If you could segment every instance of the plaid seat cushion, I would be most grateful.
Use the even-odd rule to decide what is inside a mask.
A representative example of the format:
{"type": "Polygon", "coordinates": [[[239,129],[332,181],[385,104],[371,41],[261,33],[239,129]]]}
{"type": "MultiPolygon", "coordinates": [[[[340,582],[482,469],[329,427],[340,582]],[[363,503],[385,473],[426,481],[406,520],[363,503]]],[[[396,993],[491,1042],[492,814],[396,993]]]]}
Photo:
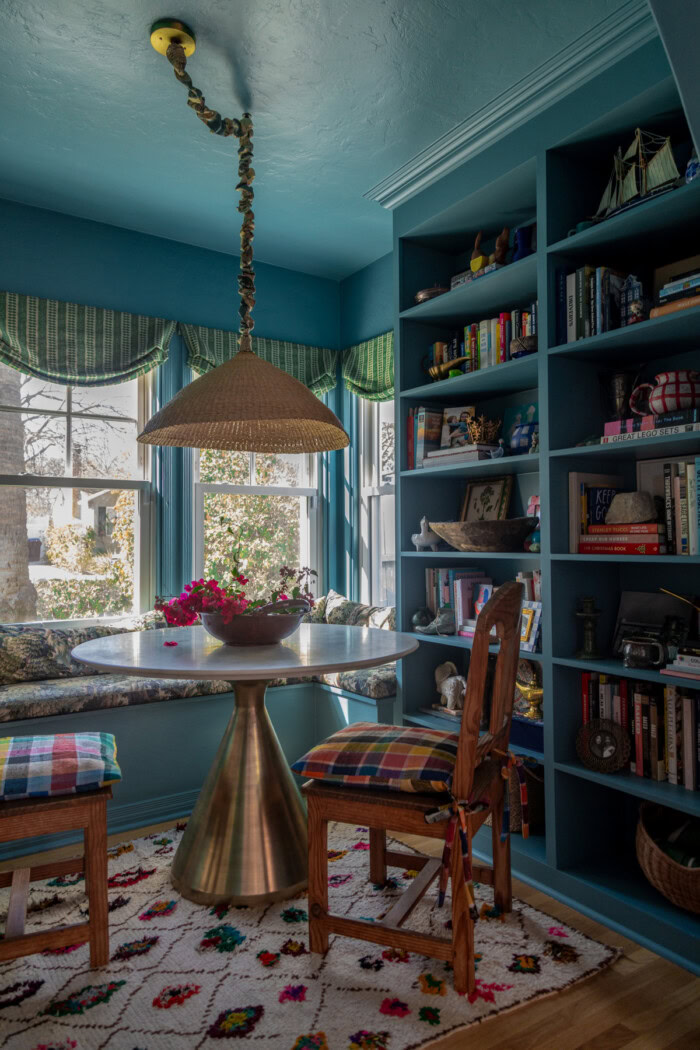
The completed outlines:
{"type": "Polygon", "coordinates": [[[121,779],[121,772],[116,759],[116,744],[113,734],[92,732],[36,736],[12,737],[0,738],[0,799],[9,800],[36,797],[57,796],[96,789],[121,779]]]}
{"type": "Polygon", "coordinates": [[[292,765],[294,771],[306,777],[357,786],[379,787],[412,792],[447,791],[450,787],[457,755],[459,734],[418,727],[402,727],[369,723],[356,723],[337,732],[315,747],[292,765]]]}

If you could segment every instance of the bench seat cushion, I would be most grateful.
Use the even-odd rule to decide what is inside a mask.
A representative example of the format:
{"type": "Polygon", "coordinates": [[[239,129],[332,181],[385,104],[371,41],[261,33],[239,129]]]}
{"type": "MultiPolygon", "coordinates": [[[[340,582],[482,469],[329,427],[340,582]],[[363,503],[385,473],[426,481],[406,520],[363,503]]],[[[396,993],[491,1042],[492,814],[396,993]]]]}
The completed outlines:
{"type": "Polygon", "coordinates": [[[121,772],[117,762],[115,738],[110,733],[90,732],[0,738],[0,798],[4,800],[57,796],[95,790],[121,779],[121,772]]]}
{"type": "Polygon", "coordinates": [[[210,695],[231,692],[231,685],[227,682],[172,680],[123,675],[97,674],[96,675],[23,682],[0,687],[0,722],[5,722],[115,707],[143,704],[167,700],[210,695]]]}
{"type": "Polygon", "coordinates": [[[395,662],[372,668],[327,673],[322,676],[322,682],[365,697],[377,700],[395,696],[397,691],[397,675],[395,662]]]}

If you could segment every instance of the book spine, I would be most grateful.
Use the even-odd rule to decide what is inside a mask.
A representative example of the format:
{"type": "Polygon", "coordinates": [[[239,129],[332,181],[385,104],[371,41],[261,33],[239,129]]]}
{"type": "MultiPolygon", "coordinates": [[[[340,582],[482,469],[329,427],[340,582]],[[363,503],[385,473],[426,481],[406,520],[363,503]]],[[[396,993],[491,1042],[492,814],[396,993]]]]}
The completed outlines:
{"type": "Polygon", "coordinates": [[[674,516],[675,550],[672,552],[678,555],[681,554],[682,539],[681,516],[681,500],[680,496],[681,492],[680,483],[681,480],[676,468],[676,472],[673,479],[673,502],[674,516]]]}
{"type": "Polygon", "coordinates": [[[584,337],[585,332],[584,327],[585,296],[584,288],[585,272],[585,267],[579,267],[576,272],[576,339],[578,340],[584,337]]]}
{"type": "Polygon", "coordinates": [[[642,741],[643,767],[643,775],[646,779],[651,777],[651,759],[650,736],[650,696],[646,693],[642,693],[641,698],[642,741]]]}
{"type": "Polygon", "coordinates": [[[621,713],[621,700],[619,692],[619,684],[617,684],[612,687],[613,691],[612,700],[612,718],[615,723],[622,726],[621,713]]]}
{"type": "MultiPolygon", "coordinates": [[[[565,343],[567,339],[566,308],[566,269],[559,268],[556,275],[557,285],[556,301],[557,307],[557,342],[560,346],[565,343]]],[[[517,326],[515,316],[513,322],[514,334],[519,337],[520,333],[521,310],[517,310],[517,326]]]]}
{"type": "Polygon", "coordinates": [[[598,676],[598,672],[592,672],[589,683],[589,708],[591,721],[600,718],[599,711],[598,676]]]}
{"type": "Polygon", "coordinates": [[[695,704],[692,696],[684,695],[682,699],[683,715],[682,721],[683,743],[683,785],[687,790],[696,790],[696,778],[695,774],[696,766],[696,745],[695,704]]]}
{"type": "Polygon", "coordinates": [[[631,544],[648,543],[665,544],[665,536],[656,532],[652,533],[625,533],[591,534],[591,526],[589,526],[585,539],[586,543],[603,547],[607,544],[631,544]]]}
{"type": "Polygon", "coordinates": [[[592,270],[589,276],[588,283],[588,306],[590,334],[592,336],[597,334],[596,315],[596,275],[595,270],[592,270]]]}
{"type": "Polygon", "coordinates": [[[596,333],[600,334],[604,333],[602,311],[602,280],[605,267],[596,267],[596,287],[595,298],[596,320],[596,333]]]}
{"type": "Polygon", "coordinates": [[[689,555],[693,556],[698,554],[698,534],[696,481],[695,462],[691,461],[686,464],[686,483],[687,505],[688,531],[688,551],[689,555]]]}
{"type": "Polygon", "coordinates": [[[499,363],[498,350],[499,343],[498,328],[498,318],[492,318],[489,322],[489,365],[493,366],[499,363]]]}
{"type": "Polygon", "coordinates": [[[657,710],[652,698],[649,709],[649,736],[650,758],[650,777],[654,780],[658,780],[658,762],[657,758],[658,750],[658,737],[657,710]]]}
{"type": "Polygon", "coordinates": [[[635,685],[635,692],[633,697],[634,715],[634,743],[635,765],[634,773],[638,776],[644,776],[643,747],[642,720],[642,696],[635,685]]]}
{"type": "Polygon", "coordinates": [[[700,299],[696,296],[690,296],[670,302],[664,305],[652,308],[650,312],[650,319],[687,309],[700,304],[700,299]]]}
{"type": "Polygon", "coordinates": [[[584,725],[589,723],[591,719],[590,716],[589,689],[591,676],[591,672],[582,672],[581,677],[581,692],[582,714],[582,724],[584,725]]]}
{"type": "Polygon", "coordinates": [[[627,733],[629,730],[629,716],[628,693],[628,680],[624,678],[619,682],[620,702],[621,726],[627,733]]]}
{"type": "Polygon", "coordinates": [[[680,527],[680,553],[686,556],[689,552],[688,504],[687,497],[687,476],[684,468],[679,478],[680,527]]]}
{"type": "Polygon", "coordinates": [[[665,735],[665,746],[667,777],[668,781],[673,784],[677,784],[676,741],[676,728],[675,701],[676,689],[672,686],[664,686],[665,735]]]}
{"type": "Polygon", "coordinates": [[[576,342],[576,273],[574,272],[566,276],[566,343],[576,342]]]}
{"type": "Polygon", "coordinates": [[[599,692],[599,717],[602,719],[610,719],[610,711],[608,705],[608,696],[607,692],[608,688],[607,683],[607,675],[603,674],[600,674],[598,686],[599,692]]]}
{"type": "Polygon", "coordinates": [[[600,439],[600,444],[615,443],[633,440],[645,440],[652,438],[700,431],[700,423],[695,423],[691,424],[683,424],[675,426],[657,427],[646,429],[641,429],[630,433],[624,432],[617,434],[604,434],[600,439]]]}
{"type": "Polygon", "coordinates": [[[670,550],[675,550],[675,519],[673,511],[673,482],[674,464],[668,463],[664,463],[663,471],[664,497],[664,510],[666,526],[666,532],[667,542],[670,550]]]}
{"type": "Polygon", "coordinates": [[[587,534],[588,538],[595,535],[607,536],[628,535],[655,535],[664,533],[664,525],[657,523],[623,523],[619,524],[593,524],[588,527],[587,534]]]}
{"type": "Polygon", "coordinates": [[[608,554],[615,553],[624,554],[655,555],[667,553],[667,548],[665,544],[644,542],[610,542],[602,543],[596,542],[592,543],[582,539],[579,543],[578,554],[608,554]]]}
{"type": "Polygon", "coordinates": [[[692,276],[683,280],[670,281],[662,287],[659,293],[659,297],[675,294],[678,292],[695,287],[700,285],[700,273],[697,273],[692,276]]]}

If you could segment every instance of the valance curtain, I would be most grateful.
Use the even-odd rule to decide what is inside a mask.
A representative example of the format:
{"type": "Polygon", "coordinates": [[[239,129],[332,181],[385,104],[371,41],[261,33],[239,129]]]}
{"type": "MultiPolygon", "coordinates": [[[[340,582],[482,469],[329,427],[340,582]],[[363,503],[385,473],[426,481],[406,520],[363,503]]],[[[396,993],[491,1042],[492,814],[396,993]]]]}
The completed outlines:
{"type": "Polygon", "coordinates": [[[394,398],[394,333],[392,331],[343,350],[342,374],[345,386],[349,391],[364,399],[372,401],[388,401],[394,398]]]}
{"type": "MultiPolygon", "coordinates": [[[[268,339],[253,336],[252,347],[257,355],[296,378],[319,397],[336,386],[336,352],[330,349],[268,339]]],[[[203,374],[228,360],[238,351],[238,333],[182,323],[179,327],[188,349],[187,363],[196,373],[203,374]]]]}
{"type": "Polygon", "coordinates": [[[157,367],[167,359],[169,342],[177,325],[174,321],[0,291],[0,361],[26,374],[54,383],[90,387],[129,381],[157,367]]]}

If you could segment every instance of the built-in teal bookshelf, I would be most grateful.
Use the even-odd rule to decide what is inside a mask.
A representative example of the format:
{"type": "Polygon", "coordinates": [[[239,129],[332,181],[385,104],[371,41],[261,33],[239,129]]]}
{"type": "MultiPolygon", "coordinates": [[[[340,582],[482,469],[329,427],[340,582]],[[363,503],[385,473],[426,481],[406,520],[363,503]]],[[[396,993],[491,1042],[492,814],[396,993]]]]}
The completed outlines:
{"type": "MultiPolygon", "coordinates": [[[[609,655],[592,664],[575,658],[580,642],[575,614],[580,597],[591,593],[602,610],[599,635],[603,647],[610,637],[622,589],[652,591],[663,585],[682,592],[700,592],[700,557],[618,557],[568,553],[568,471],[616,472],[633,482],[637,461],[700,452],[698,434],[684,434],[610,445],[576,445],[603,429],[598,377],[604,370],[644,362],[653,370],[697,366],[700,343],[700,307],[564,345],[556,342],[556,270],[588,263],[625,267],[648,282],[655,267],[697,252],[700,179],[572,236],[566,232],[595,209],[616,147],[635,126],[680,137],[686,122],[673,80],[651,43],[408,201],[394,211],[397,465],[397,592],[399,629],[409,630],[412,613],[423,604],[425,566],[482,565],[498,583],[534,567],[542,569],[542,652],[522,655],[540,662],[545,686],[543,750],[518,748],[541,761],[545,770],[546,832],[526,840],[513,835],[513,869],[519,876],[700,974],[700,919],[673,906],[646,881],[636,861],[634,840],[639,804],[647,799],[699,817],[700,793],[626,774],[604,775],[583,767],[575,755],[575,736],[580,723],[580,675],[584,669],[669,684],[656,670],[629,671],[609,655]],[[536,395],[540,406],[539,454],[425,470],[407,470],[405,435],[409,407],[475,403],[491,417],[536,395]],[[541,553],[480,554],[415,552],[409,540],[423,514],[434,520],[455,520],[468,479],[513,474],[512,516],[523,513],[530,495],[540,493],[542,510],[541,553]],[[537,355],[436,383],[428,383],[420,365],[432,341],[448,338],[454,328],[539,299],[537,355]],[[529,257],[421,305],[412,304],[415,292],[466,268],[476,231],[493,237],[502,227],[535,220],[538,250],[529,257]]],[[[445,728],[447,718],[418,710],[434,702],[434,667],[447,658],[466,668],[471,647],[468,638],[424,638],[417,652],[402,663],[399,695],[405,724],[445,728]]],[[[489,858],[490,832],[476,836],[475,852],[489,858]]]]}

